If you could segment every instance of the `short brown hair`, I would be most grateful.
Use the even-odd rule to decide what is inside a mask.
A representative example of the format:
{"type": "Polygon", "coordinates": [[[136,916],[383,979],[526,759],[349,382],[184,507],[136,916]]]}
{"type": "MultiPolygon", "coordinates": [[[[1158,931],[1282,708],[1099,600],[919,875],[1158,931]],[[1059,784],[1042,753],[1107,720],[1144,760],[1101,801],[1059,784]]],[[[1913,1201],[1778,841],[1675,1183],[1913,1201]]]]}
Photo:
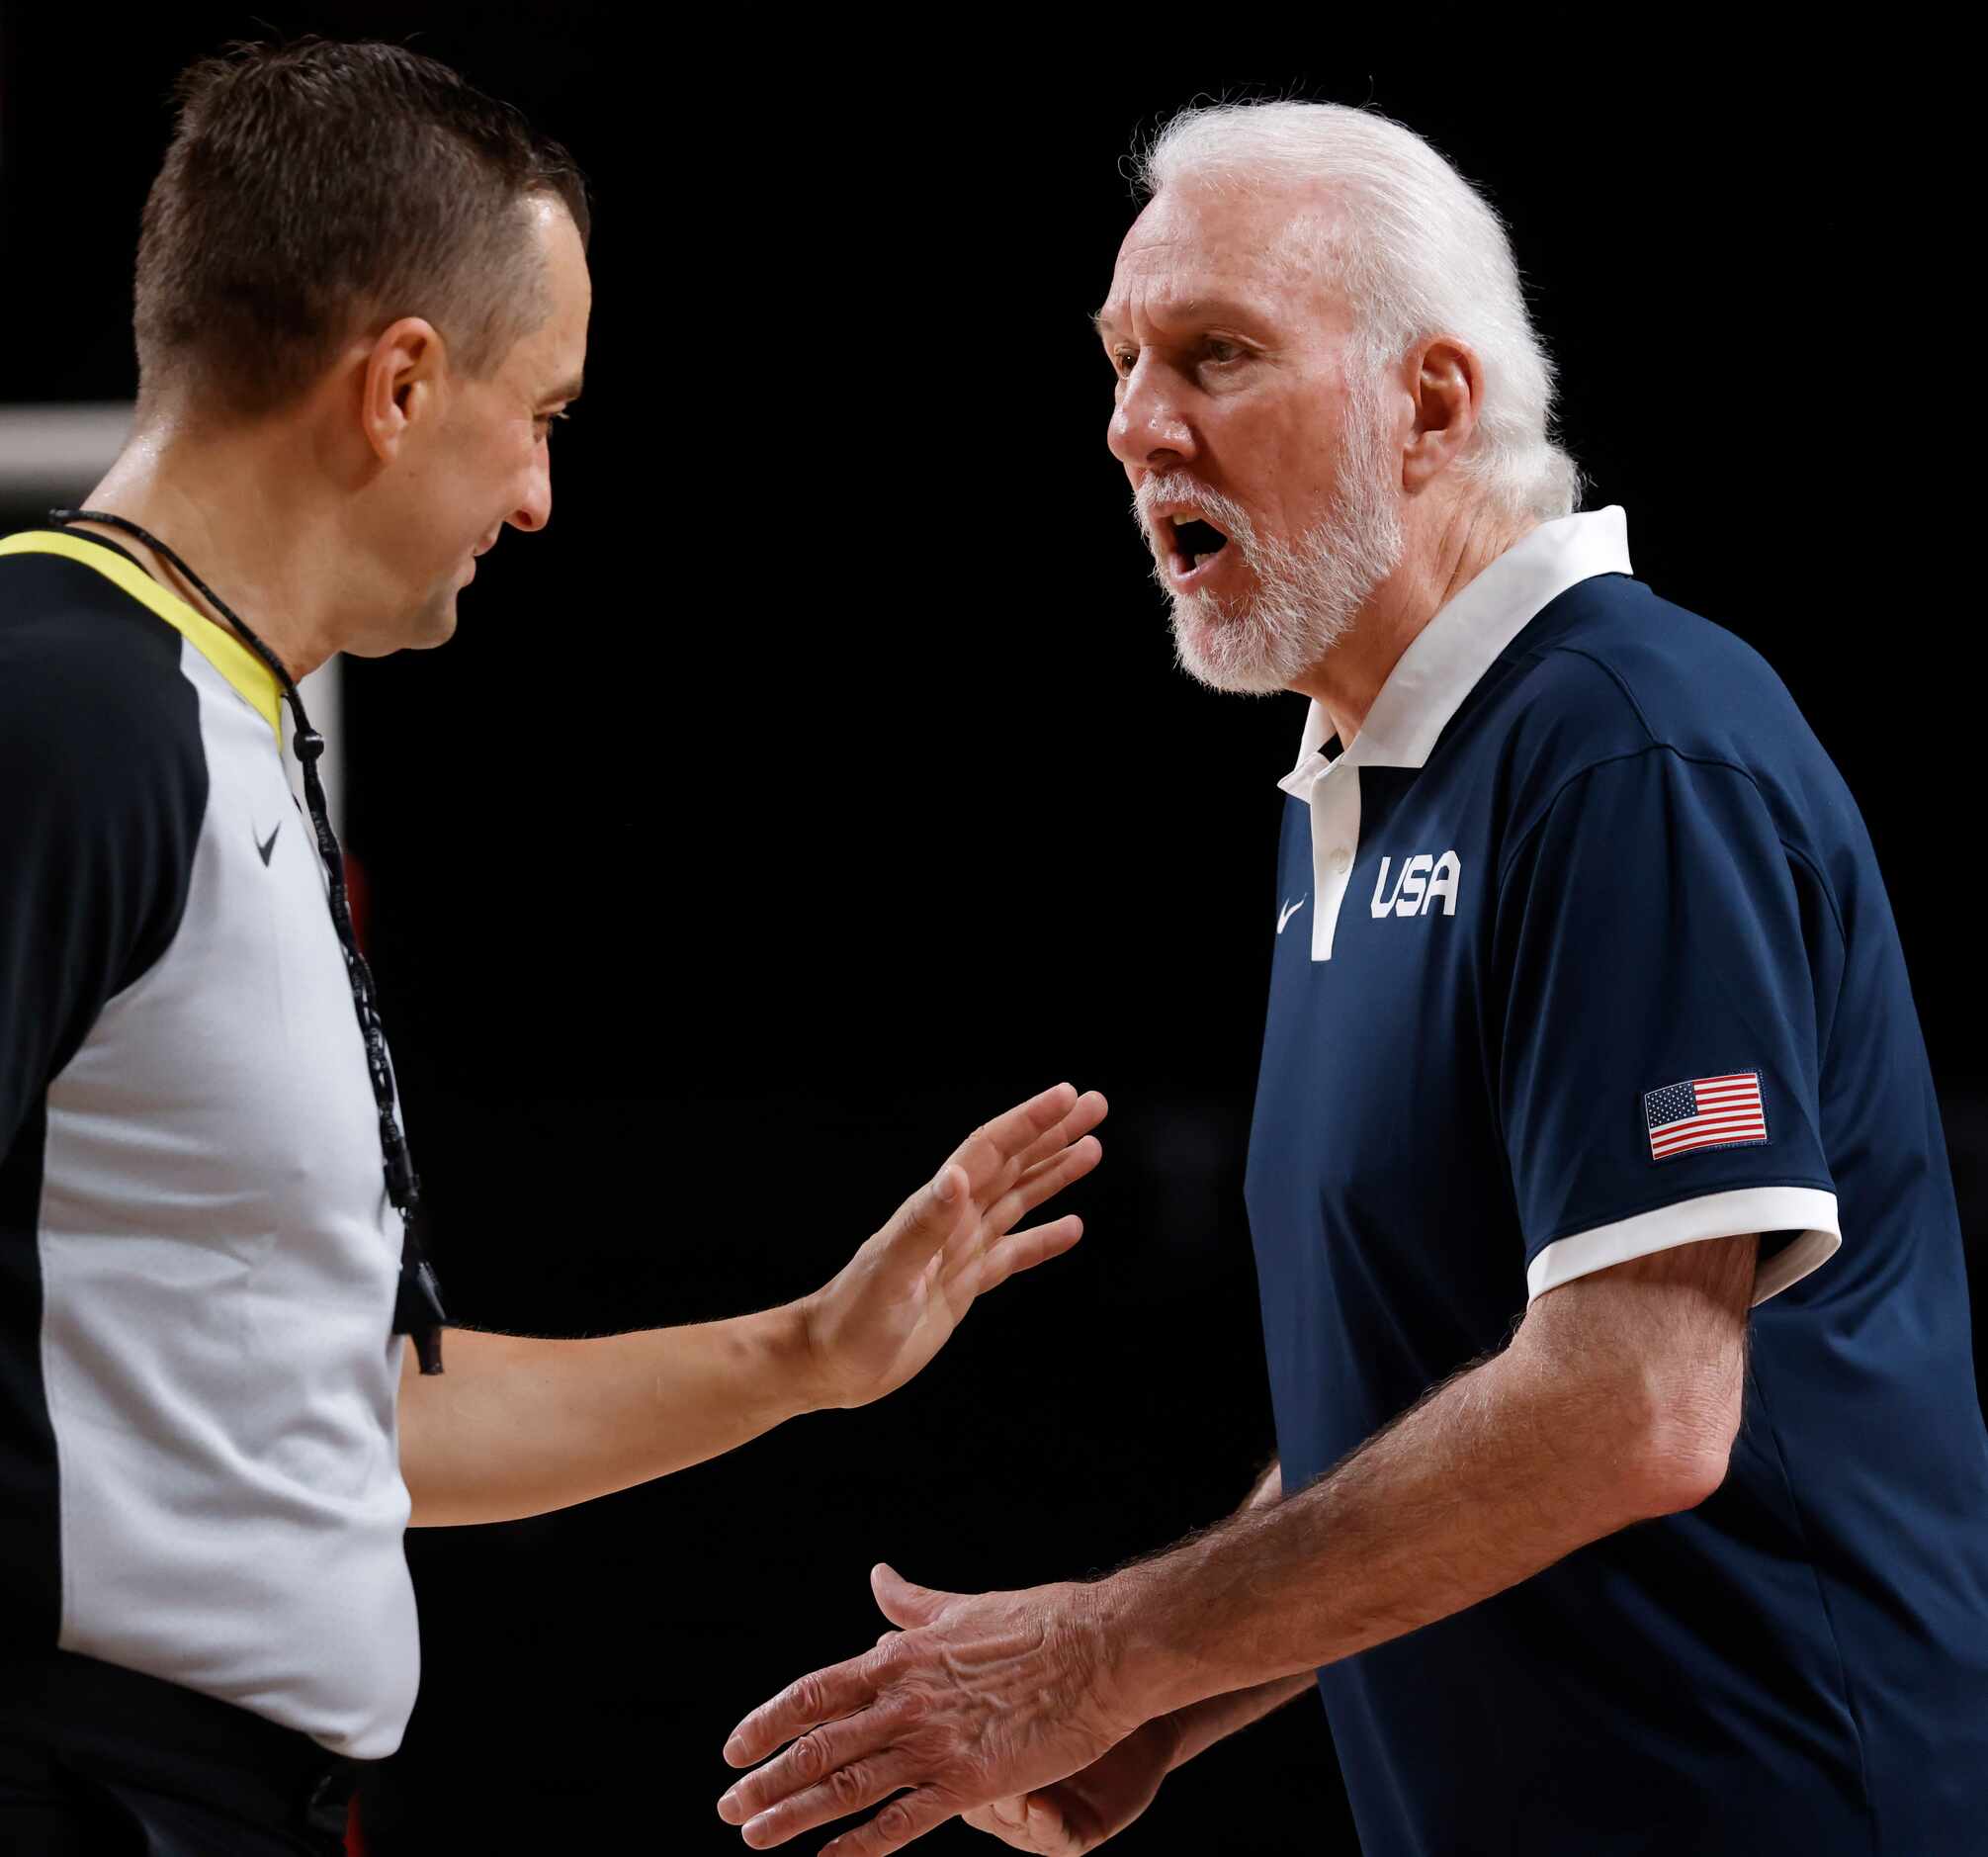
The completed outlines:
{"type": "Polygon", "coordinates": [[[144,210],[135,276],[135,331],[142,400],[189,386],[224,413],[252,416],[274,410],[303,395],[361,323],[420,314],[445,334],[453,366],[481,379],[549,312],[544,276],[534,266],[525,207],[534,194],[560,199],[586,243],[590,226],[585,181],[565,149],[534,132],[517,111],[478,92],[448,66],[397,45],[305,38],[281,45],[238,44],[189,66],[176,83],[177,129],[144,210]]]}

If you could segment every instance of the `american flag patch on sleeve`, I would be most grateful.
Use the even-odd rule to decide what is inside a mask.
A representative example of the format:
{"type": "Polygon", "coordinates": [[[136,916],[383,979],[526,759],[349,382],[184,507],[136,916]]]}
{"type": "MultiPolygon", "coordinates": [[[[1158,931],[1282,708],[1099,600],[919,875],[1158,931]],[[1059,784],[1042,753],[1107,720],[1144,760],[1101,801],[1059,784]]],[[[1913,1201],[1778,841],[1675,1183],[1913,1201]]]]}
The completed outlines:
{"type": "Polygon", "coordinates": [[[1751,1071],[1697,1079],[1668,1085],[1644,1095],[1643,1105],[1653,1162],[1700,1148],[1765,1144],[1768,1140],[1760,1074],[1751,1071]]]}

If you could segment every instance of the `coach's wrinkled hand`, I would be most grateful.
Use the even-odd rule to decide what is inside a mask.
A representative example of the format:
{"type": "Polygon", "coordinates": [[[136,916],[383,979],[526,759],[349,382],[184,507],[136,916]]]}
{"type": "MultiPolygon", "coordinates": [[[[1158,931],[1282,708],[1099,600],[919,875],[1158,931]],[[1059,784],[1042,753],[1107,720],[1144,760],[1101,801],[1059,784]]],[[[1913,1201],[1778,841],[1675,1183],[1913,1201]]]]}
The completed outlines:
{"type": "Polygon", "coordinates": [[[1083,1857],[1136,1820],[1153,1802],[1179,1749],[1180,1733],[1171,1716],[1163,1716],[1117,1743],[1090,1765],[1043,1789],[1004,1798],[966,1812],[963,1821],[1036,1857],[1083,1857]]]}
{"type": "Polygon", "coordinates": [[[911,1378],[940,1350],[977,1296],[1005,1279],[1069,1250],[1081,1236],[1081,1221],[1073,1214],[1019,1232],[1012,1229],[1026,1213],[1097,1166],[1102,1146],[1090,1132],[1108,1112],[1104,1097],[1060,1084],[977,1129],[831,1281],[800,1305],[823,1405],[858,1406],[879,1398],[911,1378]]]}
{"type": "Polygon", "coordinates": [[[880,1813],[825,1845],[821,1857],[884,1857],[955,1815],[1045,1787],[1090,1766],[1142,1724],[1113,1698],[1104,1625],[1092,1587],[1067,1583],[1009,1592],[958,1596],[916,1587],[880,1564],[871,1577],[879,1607],[900,1629],[861,1656],[802,1678],[741,1722],[726,1745],[725,1758],[735,1766],[751,1765],[792,1740],[786,1752],[736,1784],[719,1803],[719,1813],[753,1849],[767,1849],[813,1827],[887,1800],[880,1813]]]}

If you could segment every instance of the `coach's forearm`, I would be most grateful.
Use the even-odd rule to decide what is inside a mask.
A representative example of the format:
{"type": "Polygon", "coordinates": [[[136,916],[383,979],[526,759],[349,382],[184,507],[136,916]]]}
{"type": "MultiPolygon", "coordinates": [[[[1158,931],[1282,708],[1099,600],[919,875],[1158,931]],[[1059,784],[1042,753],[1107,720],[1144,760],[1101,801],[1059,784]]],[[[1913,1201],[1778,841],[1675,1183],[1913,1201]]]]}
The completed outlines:
{"type": "Polygon", "coordinates": [[[675,1471],[726,1452],[821,1403],[800,1307],[792,1305],[758,1314],[704,1324],[583,1340],[545,1340],[450,1329],[445,1341],[446,1372],[435,1377],[404,1370],[399,1393],[400,1465],[413,1502],[412,1525],[433,1526],[511,1520],[568,1506],[675,1471]]]}
{"type": "Polygon", "coordinates": [[[1262,1719],[1315,1687],[1316,1673],[1309,1670],[1249,1689],[1213,1697],[1172,1713],[1169,1719],[1178,1738],[1167,1770],[1176,1769],[1219,1741],[1262,1719]]]}
{"type": "MultiPolygon", "coordinates": [[[[1117,1691],[1128,1709],[1149,1716],[1170,1711],[1189,1720],[1196,1703],[1249,1691],[1265,1700],[1280,1685],[1294,1695],[1309,1672],[1464,1609],[1526,1578],[1573,1550],[1643,1517],[1689,1505],[1699,1495],[1656,1476],[1645,1441],[1643,1387],[1570,1372],[1515,1345],[1443,1385],[1323,1480],[1273,1505],[1249,1509],[1214,1531],[1099,1583],[1095,1592],[1117,1691]]],[[[1218,1733],[1225,1717],[1220,1711],[1201,1719],[1218,1733]]]]}
{"type": "MultiPolygon", "coordinates": [[[[1221,1740],[1273,1712],[1314,1686],[1315,1672],[1308,1670],[1244,1690],[1209,1697],[1171,1714],[1167,1721],[1177,1740],[1168,1767],[1177,1768],[1221,1740]]],[[[1273,1459],[1238,1512],[1241,1516],[1272,1506],[1282,1501],[1281,1463],[1273,1459]]]]}

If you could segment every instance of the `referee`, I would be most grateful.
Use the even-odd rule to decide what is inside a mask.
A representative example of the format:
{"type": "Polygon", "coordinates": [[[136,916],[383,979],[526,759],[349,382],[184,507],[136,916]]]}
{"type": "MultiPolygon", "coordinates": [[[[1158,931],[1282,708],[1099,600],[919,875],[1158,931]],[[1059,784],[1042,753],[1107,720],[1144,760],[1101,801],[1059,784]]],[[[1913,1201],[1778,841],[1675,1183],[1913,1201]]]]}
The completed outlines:
{"type": "Polygon", "coordinates": [[[178,130],[145,209],[135,287],[140,392],[133,439],[82,511],[0,543],[0,1851],[208,1857],[339,1850],[355,1763],[391,1753],[413,1707],[419,1658],[403,1528],[519,1518],[588,1499],[713,1457],[803,1411],[874,1400],[920,1370],[981,1290],[1076,1242],[1075,1217],[1017,1230],[1027,1212],[1096,1164],[1103,1100],[1060,1085],[980,1128],[821,1291],[762,1316],[573,1343],[448,1330],[411,1219],[418,1194],[368,971],[357,948],[296,680],[339,650],[378,655],[448,639],[459,593],[504,527],[536,532],[550,517],[549,429],[579,393],[588,311],[586,194],[569,157],[444,67],[397,47],[307,41],[198,63],[181,80],[178,130]],[[285,706],[307,788],[300,810],[280,759],[285,706]]]}
{"type": "MultiPolygon", "coordinates": [[[[1280,1457],[1242,1515],[1105,1580],[957,1596],[873,1576],[895,1636],[755,1711],[726,1749],[739,1766],[796,1745],[728,1792],[719,1810],[759,1850],[861,1807],[881,1807],[826,1847],[832,1857],[880,1857],[956,1813],[1013,1848],[1061,1857],[1094,1849],[1146,1811],[1173,1765],[1316,1686],[1366,1857],[1952,1856],[1988,1849],[1988,1448],[1975,1391],[1960,1233],[1927,1058],[1882,877],[1849,790],[1771,668],[1744,644],[1635,580],[1622,510],[1577,513],[1578,475],[1550,438],[1551,378],[1496,216],[1426,142],[1377,114],[1296,103],[1188,112],[1144,159],[1150,202],[1126,237],[1097,326],[1115,386],[1110,427],[1191,673],[1219,689],[1304,691],[1312,708],[1284,798],[1270,997],[1247,1180],[1280,1457]]],[[[1223,1850],[1272,1849],[1246,1795],[1223,1850]]]]}

